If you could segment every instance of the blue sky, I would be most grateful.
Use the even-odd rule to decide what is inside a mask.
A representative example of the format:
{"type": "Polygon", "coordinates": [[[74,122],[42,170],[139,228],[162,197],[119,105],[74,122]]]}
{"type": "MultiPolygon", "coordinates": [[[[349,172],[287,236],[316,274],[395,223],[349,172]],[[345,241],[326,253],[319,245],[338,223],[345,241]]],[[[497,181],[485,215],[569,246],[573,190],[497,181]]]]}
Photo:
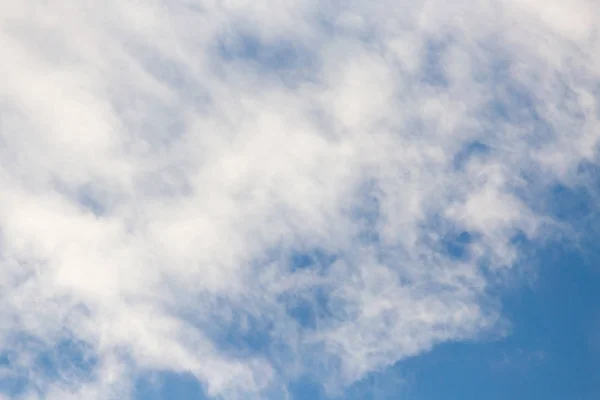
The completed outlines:
{"type": "MultiPolygon", "coordinates": [[[[538,261],[545,268],[530,285],[512,289],[502,296],[503,312],[513,327],[507,337],[478,340],[474,343],[454,343],[442,345],[427,354],[399,363],[381,375],[376,374],[347,392],[348,398],[371,398],[392,399],[401,398],[437,400],[451,398],[474,399],[538,398],[555,399],[595,399],[600,389],[600,376],[598,372],[600,357],[597,341],[599,296],[597,290],[600,279],[596,264],[583,261],[580,253],[559,245],[549,249],[537,250],[538,261]],[[389,384],[396,377],[403,377],[401,383],[389,384]],[[384,390],[376,390],[380,384],[384,390]]],[[[597,249],[589,248],[588,253],[597,253],[597,249]]]]}
{"type": "MultiPolygon", "coordinates": [[[[535,265],[535,272],[531,272],[521,281],[513,281],[510,286],[499,289],[503,314],[510,326],[509,333],[500,337],[483,337],[474,341],[443,344],[426,353],[403,361],[367,376],[336,396],[327,396],[317,378],[303,378],[289,384],[291,399],[324,399],[331,398],[384,400],[389,399],[439,400],[452,398],[469,399],[526,399],[530,398],[595,400],[600,390],[600,273],[598,267],[600,253],[594,243],[597,233],[593,223],[599,212],[585,205],[589,194],[570,190],[567,194],[557,195],[549,205],[555,214],[577,227],[584,242],[579,247],[568,241],[558,241],[545,245],[523,242],[521,251],[529,253],[528,263],[535,265]]],[[[148,376],[139,382],[137,399],[208,399],[200,383],[189,375],[156,374],[154,384],[148,376]]],[[[302,265],[308,264],[306,256],[295,261],[302,265]]]]}
{"type": "MultiPolygon", "coordinates": [[[[512,327],[510,334],[502,338],[483,338],[475,342],[443,344],[428,353],[404,361],[368,376],[348,389],[338,398],[357,399],[398,399],[433,400],[453,398],[470,399],[544,398],[551,400],[568,398],[586,400],[595,399],[600,391],[600,352],[599,335],[600,295],[597,289],[600,284],[600,274],[597,267],[598,250],[592,246],[577,251],[564,244],[556,244],[549,248],[536,249],[536,262],[544,269],[528,284],[508,290],[502,297],[503,310],[512,327]]],[[[137,399],[207,399],[201,384],[190,375],[156,374],[154,384],[148,377],[139,382],[137,399]]],[[[303,379],[291,384],[289,390],[293,399],[329,399],[317,380],[303,379]]]]}
{"type": "Polygon", "coordinates": [[[600,393],[600,256],[596,243],[600,233],[600,47],[598,7],[590,0],[456,1],[362,1],[323,3],[315,0],[210,2],[206,0],[90,3],[61,0],[43,4],[30,1],[0,5],[0,47],[7,49],[0,86],[0,324],[0,400],[297,399],[593,399],[600,393]]]}

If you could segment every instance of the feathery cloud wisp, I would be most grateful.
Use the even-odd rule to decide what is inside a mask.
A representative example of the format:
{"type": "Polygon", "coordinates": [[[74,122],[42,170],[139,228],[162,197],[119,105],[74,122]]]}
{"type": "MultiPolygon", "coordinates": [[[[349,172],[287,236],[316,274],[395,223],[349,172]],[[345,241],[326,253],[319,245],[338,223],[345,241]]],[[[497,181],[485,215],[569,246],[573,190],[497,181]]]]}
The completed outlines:
{"type": "Polygon", "coordinates": [[[0,87],[0,180],[1,274],[0,350],[9,367],[3,380],[24,382],[7,395],[52,399],[104,399],[132,397],[136,376],[151,369],[191,373],[204,383],[209,395],[238,398],[281,396],[287,383],[304,374],[316,374],[333,392],[374,371],[446,341],[469,339],[506,329],[488,286],[519,257],[514,241],[517,234],[539,241],[565,227],[538,207],[551,184],[572,182],[581,163],[597,163],[598,11],[590,1],[557,2],[494,0],[483,2],[354,2],[325,5],[315,1],[175,1],[167,0],[93,3],[58,1],[47,3],[32,1],[0,4],[0,46],[5,50],[0,87]]]}

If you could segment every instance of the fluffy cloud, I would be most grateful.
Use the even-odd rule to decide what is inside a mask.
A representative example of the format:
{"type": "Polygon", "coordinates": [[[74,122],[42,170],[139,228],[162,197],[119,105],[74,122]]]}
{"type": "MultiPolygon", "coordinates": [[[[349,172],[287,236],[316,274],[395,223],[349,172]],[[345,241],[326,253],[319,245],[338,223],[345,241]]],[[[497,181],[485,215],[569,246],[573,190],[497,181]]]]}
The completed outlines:
{"type": "Polygon", "coordinates": [[[597,86],[599,81],[598,10],[589,0],[557,1],[418,2],[355,2],[324,4],[313,1],[103,1],[0,2],[0,46],[5,49],[0,86],[0,186],[1,270],[0,353],[5,360],[1,380],[14,388],[6,395],[34,399],[108,399],[134,396],[136,378],[146,371],[190,372],[205,384],[209,395],[235,399],[283,394],[287,383],[304,374],[315,374],[332,393],[398,360],[429,350],[438,343],[506,331],[497,303],[487,290],[518,258],[515,235],[542,241],[565,227],[537,208],[551,184],[574,182],[578,166],[597,162],[598,123],[597,86]]]}

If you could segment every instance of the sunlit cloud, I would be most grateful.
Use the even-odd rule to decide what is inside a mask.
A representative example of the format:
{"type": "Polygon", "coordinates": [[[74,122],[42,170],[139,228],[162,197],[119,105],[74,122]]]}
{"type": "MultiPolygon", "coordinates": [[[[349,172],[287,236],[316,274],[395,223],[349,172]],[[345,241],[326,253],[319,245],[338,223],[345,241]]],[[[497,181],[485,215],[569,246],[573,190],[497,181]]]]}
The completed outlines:
{"type": "Polygon", "coordinates": [[[208,396],[228,398],[283,398],[292,382],[306,375],[316,379],[333,395],[373,372],[445,342],[508,334],[509,326],[488,286],[499,285],[521,256],[516,242],[519,236],[542,243],[557,235],[569,235],[573,229],[546,205],[555,188],[576,186],[590,196],[598,196],[589,189],[598,164],[598,86],[600,75],[597,6],[586,0],[560,1],[408,2],[225,1],[38,2],[30,1],[0,3],[0,46],[6,54],[0,68],[0,251],[0,390],[6,398],[85,399],[135,398],[135,381],[150,372],[190,373],[201,382],[208,396]]]}

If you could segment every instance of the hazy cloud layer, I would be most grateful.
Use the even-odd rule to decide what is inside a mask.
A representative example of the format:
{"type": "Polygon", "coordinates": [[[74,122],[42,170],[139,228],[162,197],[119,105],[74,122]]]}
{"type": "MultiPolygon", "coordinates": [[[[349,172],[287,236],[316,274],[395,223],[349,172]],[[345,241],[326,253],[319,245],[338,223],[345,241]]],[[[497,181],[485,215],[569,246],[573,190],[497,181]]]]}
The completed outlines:
{"type": "Polygon", "coordinates": [[[555,185],[575,187],[595,197],[589,186],[598,167],[599,7],[592,1],[527,0],[461,1],[354,1],[325,3],[314,1],[10,1],[0,1],[0,188],[0,376],[5,398],[48,399],[120,399],[133,397],[136,378],[148,371],[190,372],[203,382],[209,395],[228,399],[285,396],[287,384],[305,374],[316,376],[333,394],[370,373],[442,342],[505,334],[508,326],[488,288],[499,283],[519,257],[517,238],[544,241],[572,231],[544,205],[555,185]]]}

